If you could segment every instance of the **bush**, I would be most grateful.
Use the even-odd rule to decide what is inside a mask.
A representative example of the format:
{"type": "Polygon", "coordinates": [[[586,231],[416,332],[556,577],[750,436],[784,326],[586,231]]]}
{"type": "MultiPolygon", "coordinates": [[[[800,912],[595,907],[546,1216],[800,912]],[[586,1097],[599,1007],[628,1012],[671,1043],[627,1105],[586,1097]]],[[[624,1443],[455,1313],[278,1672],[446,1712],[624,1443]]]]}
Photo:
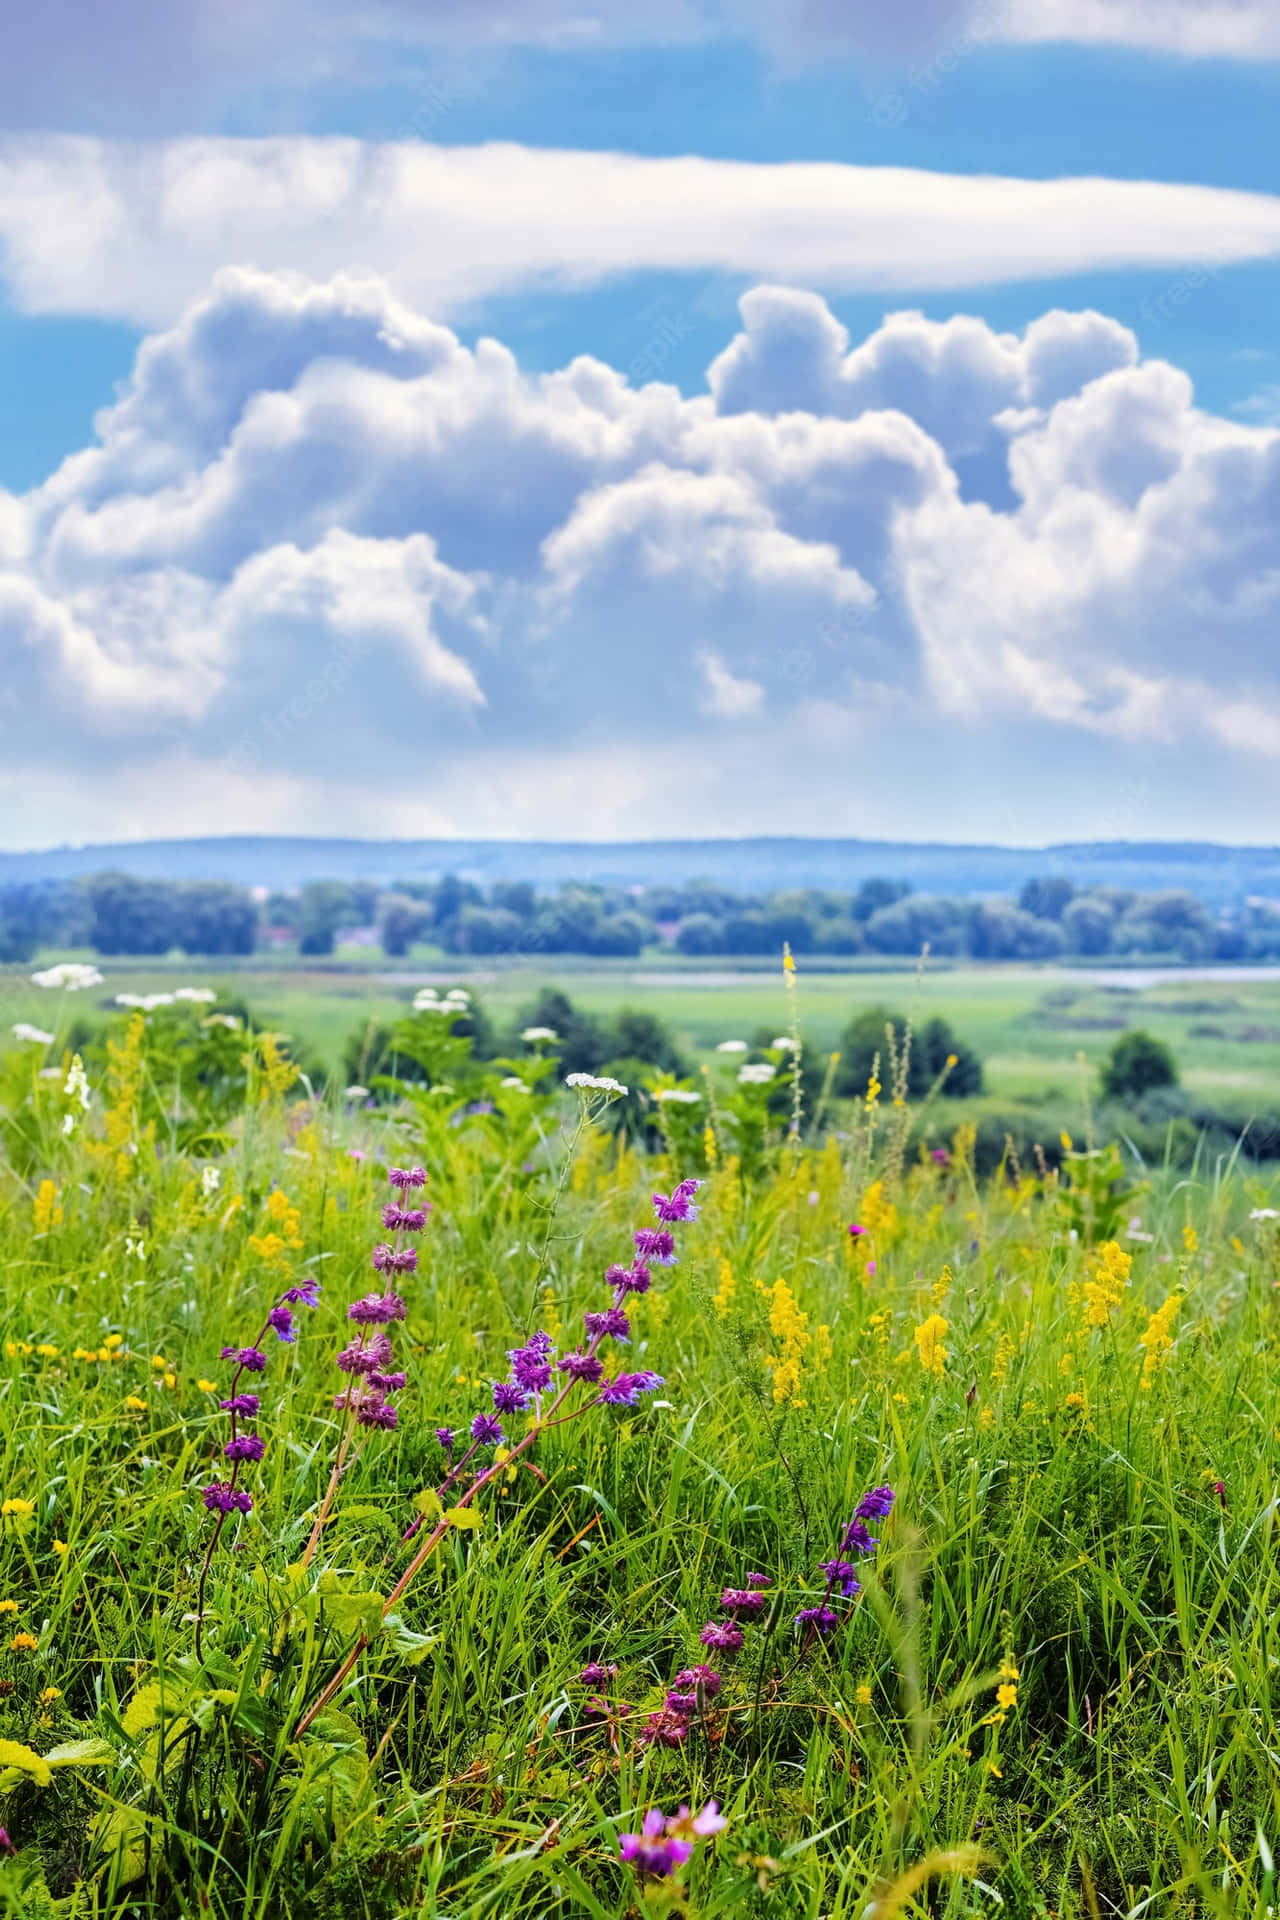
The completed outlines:
{"type": "Polygon", "coordinates": [[[1178,1074],[1174,1056],[1164,1043],[1143,1030],[1133,1030],[1122,1035],[1116,1042],[1102,1066],[1101,1083],[1104,1097],[1124,1102],[1136,1101],[1153,1090],[1178,1085],[1178,1074]]]}
{"type": "MultiPolygon", "coordinates": [[[[982,1091],[983,1073],[980,1059],[971,1047],[956,1039],[947,1021],[934,1017],[912,1036],[908,1067],[908,1098],[921,1099],[945,1068],[948,1058],[955,1056],[955,1063],[943,1082],[941,1092],[949,1098],[969,1097],[982,1091]]],[[[899,1048],[907,1025],[905,1017],[881,1007],[874,1007],[857,1014],[844,1029],[839,1046],[840,1058],[834,1091],[850,1098],[864,1094],[877,1056],[880,1062],[879,1075],[884,1086],[889,1087],[890,1069],[886,1028],[892,1025],[899,1048]]]]}

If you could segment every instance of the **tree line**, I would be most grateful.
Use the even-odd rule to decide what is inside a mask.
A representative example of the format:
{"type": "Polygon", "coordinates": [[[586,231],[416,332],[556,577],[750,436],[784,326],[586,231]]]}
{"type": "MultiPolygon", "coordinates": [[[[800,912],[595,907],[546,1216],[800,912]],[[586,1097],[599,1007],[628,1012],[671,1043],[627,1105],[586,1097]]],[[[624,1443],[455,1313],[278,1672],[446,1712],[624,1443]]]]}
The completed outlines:
{"type": "Polygon", "coordinates": [[[314,881],[292,892],[259,896],[227,882],[165,882],[111,871],[76,881],[27,882],[0,887],[0,961],[24,961],[41,947],[88,947],[103,955],[157,956],[172,950],[210,957],[251,954],[265,943],[292,945],[303,957],[324,956],[355,933],[390,957],[406,957],[422,943],[456,955],[550,954],[633,958],[649,947],[665,946],[691,957],[777,955],[786,941],[801,956],[915,956],[926,946],[937,956],[986,960],[1049,960],[1068,957],[1142,957],[1184,961],[1280,960],[1280,902],[1252,901],[1228,915],[1214,915],[1188,890],[1146,892],[1103,886],[1078,889],[1063,875],[1032,877],[1014,899],[913,893],[905,881],[871,878],[851,892],[806,888],[743,895],[709,882],[635,888],[569,882],[546,893],[523,881],[498,881],[486,888],[451,873],[433,881],[403,880],[383,888],[371,882],[314,881]]]}

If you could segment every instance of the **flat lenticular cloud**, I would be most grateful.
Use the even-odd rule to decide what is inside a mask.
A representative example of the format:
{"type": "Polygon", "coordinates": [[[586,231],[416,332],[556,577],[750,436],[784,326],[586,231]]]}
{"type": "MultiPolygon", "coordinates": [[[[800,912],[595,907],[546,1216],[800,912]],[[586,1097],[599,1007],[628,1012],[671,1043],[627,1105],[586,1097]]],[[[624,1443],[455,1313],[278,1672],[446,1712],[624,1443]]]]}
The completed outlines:
{"type": "Polygon", "coordinates": [[[13,135],[0,140],[0,253],[11,298],[28,312],[109,316],[148,326],[168,326],[228,260],[320,279],[356,268],[381,275],[402,297],[434,315],[456,315],[487,296],[547,285],[581,288],[640,271],[689,271],[790,280],[835,291],[942,290],[1126,268],[1205,268],[1280,257],[1280,196],[1205,187],[1108,179],[1027,180],[833,164],[769,164],[536,149],[506,144],[453,148],[335,138],[187,139],[156,143],[13,135]]]}

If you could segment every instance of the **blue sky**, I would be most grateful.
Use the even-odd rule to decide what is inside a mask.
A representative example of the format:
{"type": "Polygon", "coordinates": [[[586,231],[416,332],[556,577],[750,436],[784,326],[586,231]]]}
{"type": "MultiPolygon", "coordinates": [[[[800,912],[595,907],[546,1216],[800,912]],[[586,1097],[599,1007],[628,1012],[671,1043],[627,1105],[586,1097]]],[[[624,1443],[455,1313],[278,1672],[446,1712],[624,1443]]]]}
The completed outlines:
{"type": "Polygon", "coordinates": [[[819,830],[1018,839],[1105,832],[1270,839],[1280,736],[1280,452],[1280,23],[1253,0],[910,0],[899,8],[658,0],[640,20],[612,0],[479,0],[465,15],[427,0],[243,10],[126,0],[106,27],[81,0],[58,0],[19,31],[0,89],[0,647],[13,668],[0,714],[0,839],[14,846],[62,838],[218,828],[579,834],[585,791],[600,833],[819,830]],[[352,696],[372,671],[402,686],[397,780],[368,780],[381,710],[352,696]],[[647,750],[627,727],[637,711],[663,716],[647,750]]]}

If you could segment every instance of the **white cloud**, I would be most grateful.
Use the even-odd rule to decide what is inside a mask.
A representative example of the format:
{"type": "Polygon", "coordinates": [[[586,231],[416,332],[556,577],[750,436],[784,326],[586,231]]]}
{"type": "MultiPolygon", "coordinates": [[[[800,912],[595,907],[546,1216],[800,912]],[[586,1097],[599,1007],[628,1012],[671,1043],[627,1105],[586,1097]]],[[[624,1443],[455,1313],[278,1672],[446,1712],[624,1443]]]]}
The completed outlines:
{"type": "Polygon", "coordinates": [[[596,360],[530,375],[494,340],[469,349],[370,276],[326,284],[238,269],[225,272],[171,331],[150,339],[96,439],[22,500],[0,495],[0,809],[10,838],[134,830],[144,816],[180,828],[542,833],[592,831],[686,831],[713,824],[928,833],[933,794],[948,791],[947,833],[975,832],[1010,783],[1087,794],[1090,831],[1190,831],[1192,800],[1252,820],[1280,758],[1280,432],[1202,413],[1181,370],[1139,357],[1131,334],[1100,314],[1046,313],[1020,335],[900,313],[854,344],[817,297],[763,286],[743,297],[743,330],[712,366],[710,394],[689,400],[659,382],[636,388],[596,360]]]}
{"type": "MultiPolygon", "coordinates": [[[[360,268],[385,277],[401,300],[424,311],[456,313],[483,296],[549,284],[582,287],[642,269],[785,278],[832,289],[958,288],[1127,267],[1207,267],[1280,256],[1280,197],[1215,188],[1113,179],[1026,180],[820,163],[769,164],[526,148],[507,144],[449,148],[335,138],[191,139],[154,143],[11,135],[0,139],[0,238],[11,297],[30,312],[112,315],[150,326],[171,324],[229,258],[322,280],[360,268]]],[[[432,351],[426,337],[408,342],[407,353],[432,351]]]]}

